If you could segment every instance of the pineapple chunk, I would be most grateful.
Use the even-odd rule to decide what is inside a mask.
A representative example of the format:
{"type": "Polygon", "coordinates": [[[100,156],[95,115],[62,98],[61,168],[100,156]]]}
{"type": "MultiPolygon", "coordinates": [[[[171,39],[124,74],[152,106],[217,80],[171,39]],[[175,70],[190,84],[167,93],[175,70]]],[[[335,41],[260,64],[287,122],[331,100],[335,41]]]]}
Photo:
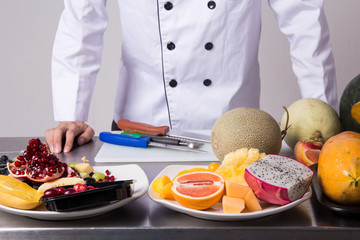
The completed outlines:
{"type": "Polygon", "coordinates": [[[244,179],[244,174],[245,168],[254,162],[267,155],[264,153],[260,153],[258,149],[254,148],[242,148],[232,152],[228,153],[225,157],[221,165],[215,172],[223,176],[226,181],[244,184],[247,185],[244,179]]]}

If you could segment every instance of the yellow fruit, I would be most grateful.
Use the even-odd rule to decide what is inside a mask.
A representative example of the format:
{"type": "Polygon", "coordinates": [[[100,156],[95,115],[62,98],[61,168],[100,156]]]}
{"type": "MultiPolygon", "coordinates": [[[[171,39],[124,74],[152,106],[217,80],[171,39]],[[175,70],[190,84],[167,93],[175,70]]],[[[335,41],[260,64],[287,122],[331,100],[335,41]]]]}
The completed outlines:
{"type": "Polygon", "coordinates": [[[345,131],[330,138],[325,143],[320,153],[318,165],[318,176],[319,184],[325,195],[335,202],[344,205],[360,206],[360,133],[349,131],[345,131]]]}
{"type": "Polygon", "coordinates": [[[162,190],[160,194],[160,197],[164,199],[173,200],[174,200],[174,199],[171,188],[172,186],[172,182],[170,182],[166,184],[162,190]]]}
{"type": "Polygon", "coordinates": [[[246,181],[244,179],[244,174],[245,168],[254,162],[267,155],[264,153],[260,153],[258,149],[251,148],[249,149],[245,148],[241,148],[233,152],[228,153],[225,157],[221,165],[215,172],[223,176],[226,181],[237,183],[241,183],[247,185],[246,181]]]}
{"type": "Polygon", "coordinates": [[[20,209],[32,209],[41,204],[40,199],[43,195],[33,188],[32,188],[27,184],[10,176],[0,175],[0,204],[10,207],[20,209]]]}
{"type": "Polygon", "coordinates": [[[211,144],[213,151],[217,158],[221,161],[224,159],[225,155],[238,149],[245,148],[257,148],[261,152],[268,154],[277,154],[280,152],[282,141],[282,136],[279,124],[276,121],[271,115],[261,110],[252,108],[236,108],[225,113],[215,122],[211,134],[211,144]]]}
{"type": "Polygon", "coordinates": [[[212,207],[214,205],[222,198],[224,190],[224,179],[218,174],[208,171],[204,171],[202,172],[197,172],[189,173],[179,176],[173,180],[172,189],[173,195],[176,201],[183,206],[189,208],[193,209],[202,210],[212,207]]]}
{"type": "Polygon", "coordinates": [[[210,163],[208,166],[209,171],[214,172],[220,167],[220,164],[216,162],[212,162],[214,163],[210,163]]]}
{"type": "Polygon", "coordinates": [[[164,188],[166,184],[171,183],[171,182],[170,178],[166,175],[159,177],[153,181],[152,185],[152,189],[159,194],[161,194],[161,193],[164,188]]]}
{"type": "Polygon", "coordinates": [[[90,174],[92,172],[94,172],[94,170],[91,164],[87,163],[78,163],[72,166],[75,168],[81,175],[81,173],[85,173],[90,174]]]}

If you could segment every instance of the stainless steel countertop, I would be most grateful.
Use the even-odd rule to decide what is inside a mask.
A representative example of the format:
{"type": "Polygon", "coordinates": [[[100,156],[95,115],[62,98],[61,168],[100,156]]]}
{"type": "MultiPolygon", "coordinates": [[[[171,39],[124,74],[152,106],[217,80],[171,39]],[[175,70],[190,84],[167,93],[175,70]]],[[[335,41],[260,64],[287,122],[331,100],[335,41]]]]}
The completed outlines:
{"type": "MultiPolygon", "coordinates": [[[[75,239],[158,239],[241,239],[302,239],[360,239],[360,218],[340,215],[329,210],[319,204],[313,194],[312,198],[298,206],[287,211],[270,216],[248,221],[229,222],[213,221],[200,219],[170,210],[154,202],[146,194],[140,198],[110,213],[95,217],[80,220],[60,221],[49,221],[32,219],[27,217],[19,216],[0,211],[0,239],[64,239],[68,238],[75,239]]],[[[95,165],[93,160],[102,143],[95,137],[92,142],[84,146],[75,148],[71,153],[57,155],[64,162],[79,161],[82,156],[86,156],[95,165]]],[[[30,137],[23,137],[19,138],[0,138],[0,152],[18,151],[24,149],[30,137]]],[[[137,163],[146,173],[150,182],[169,163],[137,163]]],[[[195,162],[192,164],[204,164],[204,162],[195,162]]]]}

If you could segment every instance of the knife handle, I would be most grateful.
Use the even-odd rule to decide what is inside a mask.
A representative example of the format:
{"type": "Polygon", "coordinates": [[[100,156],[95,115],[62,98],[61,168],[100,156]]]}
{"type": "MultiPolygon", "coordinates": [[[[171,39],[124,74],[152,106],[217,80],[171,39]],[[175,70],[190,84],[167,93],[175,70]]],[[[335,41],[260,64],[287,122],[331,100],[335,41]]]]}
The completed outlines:
{"type": "Polygon", "coordinates": [[[155,126],[143,123],[138,122],[134,122],[126,119],[119,119],[117,123],[118,128],[122,129],[125,132],[132,133],[136,133],[148,135],[152,135],[157,136],[155,135],[160,135],[164,136],[169,131],[169,127],[167,126],[155,126]]]}
{"type": "Polygon", "coordinates": [[[99,135],[99,139],[104,142],[119,145],[137,147],[146,148],[148,145],[149,140],[150,142],[150,137],[146,136],[139,137],[135,137],[128,135],[115,134],[108,132],[101,132],[99,135]]]}

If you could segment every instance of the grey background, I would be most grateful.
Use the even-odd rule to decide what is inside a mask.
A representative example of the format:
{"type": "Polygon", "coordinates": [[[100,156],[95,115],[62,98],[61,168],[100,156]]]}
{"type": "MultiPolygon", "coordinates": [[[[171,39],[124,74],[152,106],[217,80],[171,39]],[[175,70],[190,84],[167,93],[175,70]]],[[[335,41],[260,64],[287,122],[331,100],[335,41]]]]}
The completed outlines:
{"type": "MultiPolygon", "coordinates": [[[[59,18],[63,8],[63,1],[59,0],[0,0],[0,7],[0,137],[35,136],[44,136],[44,130],[58,125],[53,119],[51,91],[50,64],[52,46],[59,18]]],[[[259,57],[262,83],[261,102],[261,108],[271,114],[279,122],[283,113],[282,105],[288,106],[301,97],[295,77],[292,70],[289,54],[289,45],[287,39],[279,30],[273,14],[266,1],[263,0],[263,8],[262,31],[259,57]]],[[[327,0],[325,4],[325,10],[329,24],[334,55],[336,63],[338,94],[339,99],[347,83],[360,72],[360,15],[358,11],[360,7],[360,0],[327,0]]],[[[110,130],[112,118],[113,104],[118,73],[118,67],[121,45],[120,25],[116,2],[110,0],[107,7],[109,14],[109,24],[104,37],[105,46],[103,53],[102,67],[99,73],[90,111],[88,122],[95,130],[97,136],[100,131],[110,130]]]]}

